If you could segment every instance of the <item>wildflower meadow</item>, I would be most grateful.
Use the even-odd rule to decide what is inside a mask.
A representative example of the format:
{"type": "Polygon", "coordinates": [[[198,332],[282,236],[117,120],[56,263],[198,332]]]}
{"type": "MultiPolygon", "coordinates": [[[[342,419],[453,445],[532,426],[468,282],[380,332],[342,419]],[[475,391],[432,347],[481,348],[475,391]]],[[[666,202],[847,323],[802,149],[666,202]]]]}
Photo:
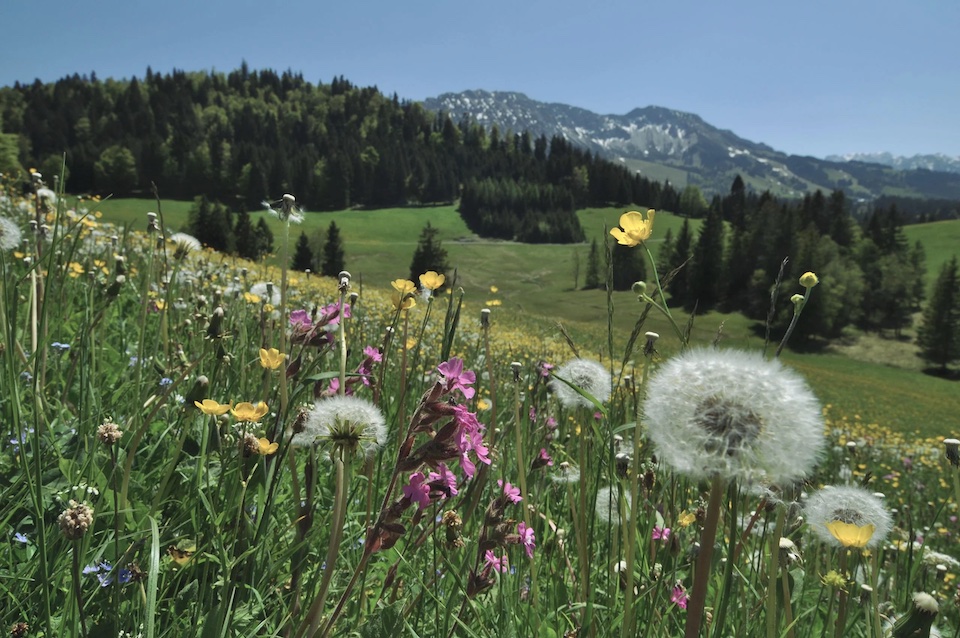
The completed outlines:
{"type": "MultiPolygon", "coordinates": [[[[671,273],[656,273],[634,286],[636,325],[631,334],[608,334],[606,344],[578,343],[565,333],[531,334],[520,320],[483,307],[448,273],[358,285],[347,271],[332,279],[290,272],[290,228],[301,214],[292,194],[266,204],[284,224],[276,267],[227,257],[164,225],[161,202],[133,229],[102,224],[85,201],[53,191],[36,172],[28,193],[7,187],[0,198],[0,495],[0,620],[11,637],[253,636],[594,637],[598,636],[819,638],[959,636],[957,520],[960,495],[960,442],[949,432],[930,440],[860,421],[819,400],[802,375],[778,359],[792,327],[757,352],[689,342],[689,328],[675,322],[661,292],[671,273]],[[643,328],[651,312],[667,318],[672,331],[657,335],[643,328]]],[[[608,240],[641,252],[656,229],[652,212],[626,212],[608,240]]],[[[792,306],[795,319],[821,283],[811,274],[782,283],[773,303],[792,306]]]]}

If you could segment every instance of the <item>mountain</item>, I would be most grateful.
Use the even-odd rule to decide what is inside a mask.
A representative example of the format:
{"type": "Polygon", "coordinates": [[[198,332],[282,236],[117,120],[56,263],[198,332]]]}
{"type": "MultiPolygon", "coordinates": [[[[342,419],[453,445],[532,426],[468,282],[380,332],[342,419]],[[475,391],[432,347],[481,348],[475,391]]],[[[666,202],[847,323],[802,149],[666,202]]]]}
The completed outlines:
{"type": "Polygon", "coordinates": [[[717,128],[694,114],[653,106],[638,108],[624,115],[603,115],[565,104],[538,102],[521,93],[475,90],[458,93],[446,93],[423,101],[425,109],[447,112],[456,120],[466,117],[488,126],[496,125],[503,133],[528,131],[534,136],[560,136],[601,156],[618,161],[652,179],[669,180],[676,188],[694,184],[708,194],[728,192],[735,175],[740,174],[747,186],[758,191],[769,190],[777,196],[798,197],[810,191],[842,189],[855,198],[871,199],[883,195],[933,198],[960,199],[960,174],[914,168],[906,170],[864,161],[827,160],[783,153],[763,144],[741,138],[731,131],[717,128]]]}
{"type": "Polygon", "coordinates": [[[829,155],[825,158],[830,161],[842,162],[853,161],[868,162],[886,165],[901,170],[921,169],[933,171],[960,173],[960,157],[954,157],[940,153],[934,154],[917,154],[909,157],[893,155],[887,152],[880,153],[853,153],[841,155],[829,155]]]}

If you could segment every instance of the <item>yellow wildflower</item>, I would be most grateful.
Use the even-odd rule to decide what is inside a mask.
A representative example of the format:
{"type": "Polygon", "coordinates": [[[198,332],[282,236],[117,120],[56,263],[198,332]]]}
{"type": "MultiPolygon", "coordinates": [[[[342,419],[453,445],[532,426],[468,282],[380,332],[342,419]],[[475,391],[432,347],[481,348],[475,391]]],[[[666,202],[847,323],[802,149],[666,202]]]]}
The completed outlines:
{"type": "Polygon", "coordinates": [[[806,272],[801,276],[799,281],[800,285],[806,288],[813,288],[820,282],[816,274],[812,272],[806,272]]]}
{"type": "Polygon", "coordinates": [[[687,527],[692,524],[696,521],[696,514],[685,511],[680,514],[677,522],[680,527],[683,528],[687,527]]]}
{"type": "Polygon", "coordinates": [[[493,285],[491,285],[489,289],[491,293],[497,293],[499,290],[497,286],[493,285]]]}
{"type": "Polygon", "coordinates": [[[268,411],[268,407],[265,402],[261,401],[254,405],[249,402],[242,402],[237,404],[236,407],[230,410],[234,417],[241,421],[259,422],[268,411]]]}
{"type": "Polygon", "coordinates": [[[616,238],[619,244],[629,246],[635,246],[649,238],[652,233],[655,210],[649,209],[646,214],[646,220],[640,212],[632,211],[622,214],[619,220],[620,227],[611,229],[610,234],[616,238]]]}
{"type": "Polygon", "coordinates": [[[249,303],[254,304],[260,303],[261,299],[259,296],[249,292],[244,292],[243,296],[245,300],[249,303]]]}
{"type": "Polygon", "coordinates": [[[833,588],[844,590],[847,584],[847,579],[836,570],[831,570],[820,579],[824,585],[833,588]]]}
{"type": "Polygon", "coordinates": [[[231,409],[231,405],[229,403],[224,405],[220,404],[216,401],[211,399],[203,399],[202,402],[196,401],[193,404],[203,413],[209,415],[219,416],[224,414],[231,409]]]}
{"type": "Polygon", "coordinates": [[[262,437],[258,439],[259,449],[257,453],[261,455],[269,455],[274,454],[277,450],[280,445],[276,442],[271,442],[266,438],[262,437]]]}
{"type": "Polygon", "coordinates": [[[845,547],[851,547],[862,548],[872,539],[876,527],[871,524],[860,526],[843,522],[838,520],[826,524],[827,528],[834,537],[845,547]]]}
{"type": "Polygon", "coordinates": [[[392,301],[395,309],[406,310],[415,306],[416,304],[415,298],[411,295],[416,291],[416,286],[412,281],[403,279],[398,279],[390,282],[395,291],[392,296],[392,301]]]}
{"type": "Polygon", "coordinates": [[[434,291],[440,288],[445,283],[445,275],[436,272],[431,270],[419,276],[419,280],[422,287],[429,290],[434,291]]]}
{"type": "Polygon", "coordinates": [[[286,356],[284,353],[280,353],[276,348],[270,348],[269,350],[261,348],[259,351],[260,363],[263,368],[271,370],[275,370],[281,366],[286,356]]]}

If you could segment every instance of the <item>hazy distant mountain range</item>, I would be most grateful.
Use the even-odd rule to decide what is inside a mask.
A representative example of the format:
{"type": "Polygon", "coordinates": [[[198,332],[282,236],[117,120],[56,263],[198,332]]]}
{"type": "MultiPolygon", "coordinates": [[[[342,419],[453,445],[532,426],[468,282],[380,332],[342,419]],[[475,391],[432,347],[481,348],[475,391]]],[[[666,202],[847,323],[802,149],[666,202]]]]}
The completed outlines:
{"type": "Polygon", "coordinates": [[[901,170],[922,169],[933,171],[960,173],[960,157],[954,157],[940,153],[934,154],[917,154],[909,157],[892,155],[891,153],[884,152],[880,153],[850,153],[843,155],[828,155],[825,159],[829,161],[845,162],[850,161],[870,162],[886,165],[901,170]]]}
{"type": "Polygon", "coordinates": [[[734,176],[740,174],[749,187],[759,191],[768,190],[779,196],[800,196],[815,189],[830,190],[842,188],[852,196],[867,199],[884,195],[960,199],[960,159],[937,155],[896,158],[887,154],[834,157],[824,159],[786,154],[763,144],[741,138],[732,131],[716,128],[695,114],[654,106],[638,108],[624,115],[602,115],[570,105],[539,102],[521,93],[478,90],[444,94],[423,101],[427,109],[449,113],[456,121],[465,116],[489,126],[496,125],[502,133],[529,131],[534,137],[559,135],[602,156],[617,160],[651,178],[661,180],[667,179],[678,188],[694,183],[708,194],[728,192],[734,176]]]}

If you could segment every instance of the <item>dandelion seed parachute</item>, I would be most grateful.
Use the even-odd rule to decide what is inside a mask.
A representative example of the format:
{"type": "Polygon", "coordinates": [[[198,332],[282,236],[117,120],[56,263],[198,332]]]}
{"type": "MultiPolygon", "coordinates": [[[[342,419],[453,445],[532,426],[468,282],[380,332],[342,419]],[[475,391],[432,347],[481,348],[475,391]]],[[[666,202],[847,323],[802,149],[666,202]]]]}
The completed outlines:
{"type": "Polygon", "coordinates": [[[380,410],[368,400],[354,396],[342,396],[339,395],[319,400],[308,414],[301,432],[295,433],[291,441],[292,445],[309,446],[315,443],[350,448],[354,454],[368,457],[385,444],[387,433],[385,420],[380,410]]]}
{"type": "Polygon", "coordinates": [[[698,480],[714,478],[780,484],[796,481],[807,475],[820,457],[825,443],[823,419],[819,403],[803,379],[777,361],[766,360],[759,354],[732,350],[694,349],[670,360],[652,376],[643,408],[645,425],[661,461],[677,472],[698,480]]]}
{"type": "MultiPolygon", "coordinates": [[[[602,403],[606,402],[609,398],[611,393],[611,375],[601,363],[591,360],[579,358],[568,361],[553,373],[558,377],[581,389],[602,403]]],[[[580,406],[593,409],[595,405],[562,381],[555,379],[550,381],[550,387],[557,399],[565,407],[570,409],[580,406]]]]}

